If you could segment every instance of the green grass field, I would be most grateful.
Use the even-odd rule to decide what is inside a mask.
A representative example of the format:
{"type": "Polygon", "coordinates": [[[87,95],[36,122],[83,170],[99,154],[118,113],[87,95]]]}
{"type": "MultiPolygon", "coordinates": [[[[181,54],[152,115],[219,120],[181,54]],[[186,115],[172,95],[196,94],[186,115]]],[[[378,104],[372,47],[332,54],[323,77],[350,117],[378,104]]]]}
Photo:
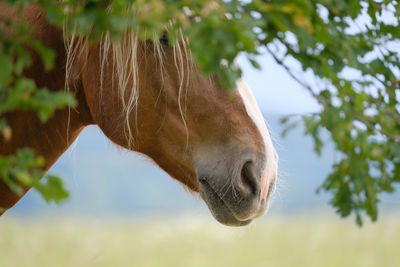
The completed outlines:
{"type": "Polygon", "coordinates": [[[125,221],[67,219],[35,221],[8,218],[0,220],[0,267],[32,266],[48,267],[75,266],[230,266],[308,266],[353,266],[400,266],[400,222],[394,218],[374,224],[369,224],[360,229],[350,220],[345,221],[322,219],[311,220],[294,217],[268,218],[244,228],[230,228],[219,225],[210,218],[184,218],[173,220],[125,221]]]}

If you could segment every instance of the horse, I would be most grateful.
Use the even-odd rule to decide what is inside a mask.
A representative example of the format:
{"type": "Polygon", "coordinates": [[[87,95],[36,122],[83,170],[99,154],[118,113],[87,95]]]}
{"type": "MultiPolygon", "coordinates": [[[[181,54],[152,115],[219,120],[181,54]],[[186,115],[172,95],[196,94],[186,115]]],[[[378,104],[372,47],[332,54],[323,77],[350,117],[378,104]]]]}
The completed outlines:
{"type": "MultiPolygon", "coordinates": [[[[33,4],[24,8],[22,18],[17,18],[16,13],[0,2],[0,18],[23,19],[29,23],[33,37],[56,52],[54,69],[46,71],[38,55],[32,51],[33,65],[25,70],[24,75],[34,80],[38,87],[45,87],[52,91],[70,90],[77,102],[77,106],[57,110],[47,122],[42,123],[33,111],[16,111],[3,114],[13,131],[11,140],[0,139],[0,154],[5,155],[13,154],[20,148],[29,147],[46,160],[44,168],[46,172],[66,150],[87,125],[97,125],[107,137],[116,145],[145,155],[162,169],[205,202],[215,219],[225,225],[240,226],[249,224],[252,220],[261,216],[268,210],[270,199],[274,191],[277,177],[278,157],[266,125],[252,92],[242,78],[237,81],[237,87],[233,93],[228,91],[215,75],[204,77],[190,55],[187,41],[183,38],[173,46],[162,40],[152,42],[140,40],[133,32],[127,32],[119,42],[114,42],[106,33],[98,42],[90,42],[84,37],[74,36],[64,37],[62,28],[51,25],[42,10],[33,4]]],[[[0,215],[13,206],[23,195],[15,194],[0,178],[0,215]]],[[[30,189],[25,187],[24,193],[30,189]]]]}

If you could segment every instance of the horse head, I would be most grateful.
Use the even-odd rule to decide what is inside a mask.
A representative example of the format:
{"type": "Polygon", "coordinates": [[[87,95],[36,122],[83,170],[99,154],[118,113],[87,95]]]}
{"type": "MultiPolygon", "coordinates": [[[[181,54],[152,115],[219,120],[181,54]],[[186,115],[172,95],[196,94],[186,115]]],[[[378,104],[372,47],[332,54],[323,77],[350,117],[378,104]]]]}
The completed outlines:
{"type": "Polygon", "coordinates": [[[94,121],[111,141],[120,146],[145,154],[172,177],[178,180],[193,192],[199,193],[217,220],[225,225],[245,225],[265,213],[268,208],[270,198],[274,190],[277,172],[277,156],[261,113],[251,92],[243,80],[237,81],[237,88],[231,93],[214,77],[203,77],[188,52],[186,41],[182,40],[173,46],[164,41],[142,42],[133,34],[127,34],[120,43],[114,43],[106,36],[97,44],[89,44],[80,38],[70,39],[68,54],[67,70],[71,84],[77,78],[82,84],[87,104],[94,121]]]}

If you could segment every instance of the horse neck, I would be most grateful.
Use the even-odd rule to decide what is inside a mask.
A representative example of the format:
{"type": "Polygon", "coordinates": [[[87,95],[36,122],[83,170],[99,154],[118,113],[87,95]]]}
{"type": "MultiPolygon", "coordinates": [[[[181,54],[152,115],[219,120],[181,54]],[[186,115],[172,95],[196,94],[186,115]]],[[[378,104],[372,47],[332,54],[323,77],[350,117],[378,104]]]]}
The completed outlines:
{"type": "MultiPolygon", "coordinates": [[[[54,116],[45,123],[42,123],[34,112],[16,112],[10,113],[4,116],[11,127],[13,132],[11,140],[7,141],[0,137],[0,155],[9,155],[15,153],[18,149],[25,148],[30,148],[34,150],[36,155],[41,155],[45,161],[43,168],[46,172],[66,150],[79,134],[84,127],[90,123],[89,116],[81,95],[77,93],[76,97],[79,103],[77,109],[67,108],[55,112],[54,116]]],[[[7,185],[0,178],[0,215],[13,206],[30,188],[25,188],[23,195],[18,195],[11,191],[7,185]]]]}
{"type": "MultiPolygon", "coordinates": [[[[48,169],[67,148],[74,140],[85,125],[92,123],[89,108],[87,107],[85,95],[79,75],[75,75],[69,82],[70,92],[74,94],[78,104],[76,108],[65,108],[61,110],[57,110],[51,118],[45,123],[41,122],[35,112],[21,112],[23,111],[12,112],[3,116],[12,128],[12,137],[10,141],[5,140],[0,137],[0,154],[5,155],[15,153],[16,149],[27,147],[34,149],[37,154],[42,155],[45,159],[45,168],[48,169]]],[[[24,76],[34,80],[38,88],[45,87],[52,92],[63,91],[65,87],[66,75],[65,71],[66,67],[65,59],[66,53],[64,42],[62,36],[62,31],[48,24],[44,16],[35,6],[31,6],[26,9],[25,15],[28,22],[35,26],[35,31],[33,36],[43,42],[44,45],[54,50],[56,54],[56,58],[54,64],[54,68],[50,71],[46,71],[43,66],[40,56],[36,54],[32,54],[32,67],[24,71],[24,76]]]]}
{"type": "MultiPolygon", "coordinates": [[[[0,155],[7,155],[14,154],[18,149],[25,148],[30,148],[34,150],[36,155],[41,155],[45,161],[43,168],[46,172],[65,151],[75,139],[83,128],[87,125],[92,123],[90,112],[86,102],[85,94],[80,79],[76,79],[70,82],[71,86],[71,90],[75,95],[78,104],[76,108],[65,108],[61,110],[57,110],[51,118],[45,123],[41,122],[34,111],[17,111],[2,115],[1,118],[6,120],[12,130],[12,135],[10,141],[0,136],[0,155]]],[[[46,87],[51,91],[57,91],[64,90],[65,80],[65,49],[61,31],[49,25],[45,19],[45,16],[39,16],[40,13],[37,8],[33,7],[26,12],[27,20],[35,24],[37,31],[34,36],[56,52],[56,58],[53,70],[49,72],[45,71],[38,55],[33,55],[33,67],[27,70],[24,75],[34,80],[38,87],[46,87]]],[[[0,215],[6,210],[14,205],[22,196],[16,194],[9,189],[0,178],[0,215]]],[[[25,188],[25,193],[26,191],[30,188],[25,188]]]]}
{"type": "Polygon", "coordinates": [[[66,108],[56,111],[54,115],[45,123],[41,122],[35,112],[13,112],[4,116],[12,130],[12,136],[10,140],[6,140],[0,137],[0,153],[3,155],[9,155],[14,153],[19,149],[26,148],[30,148],[34,150],[36,155],[42,156],[45,160],[44,169],[48,170],[73,142],[85,126],[90,123],[85,116],[85,111],[82,107],[82,103],[79,103],[78,109],[66,108]]]}

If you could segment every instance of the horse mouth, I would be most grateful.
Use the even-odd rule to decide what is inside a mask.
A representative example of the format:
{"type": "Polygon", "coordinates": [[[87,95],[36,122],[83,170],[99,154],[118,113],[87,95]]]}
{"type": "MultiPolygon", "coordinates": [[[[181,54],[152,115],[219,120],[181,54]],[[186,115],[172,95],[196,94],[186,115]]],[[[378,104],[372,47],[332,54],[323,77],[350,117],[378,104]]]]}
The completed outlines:
{"type": "Polygon", "coordinates": [[[241,220],[236,217],[234,213],[229,206],[218,194],[206,180],[200,179],[200,194],[203,200],[204,200],[215,219],[221,223],[228,226],[243,226],[247,225],[252,221],[251,219],[245,220],[241,220]]]}

